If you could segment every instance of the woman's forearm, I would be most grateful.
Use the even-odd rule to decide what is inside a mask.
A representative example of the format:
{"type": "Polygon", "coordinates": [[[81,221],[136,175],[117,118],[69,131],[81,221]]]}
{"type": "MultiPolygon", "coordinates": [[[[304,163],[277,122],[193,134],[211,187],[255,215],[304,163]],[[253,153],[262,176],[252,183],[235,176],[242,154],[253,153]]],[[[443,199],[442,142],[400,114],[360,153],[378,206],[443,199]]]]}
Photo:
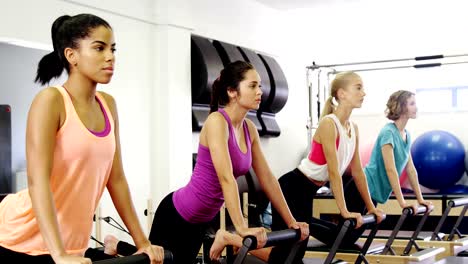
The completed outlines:
{"type": "Polygon", "coordinates": [[[34,213],[38,223],[41,234],[48,249],[50,254],[53,258],[67,254],[66,253],[62,239],[60,235],[57,218],[55,212],[56,211],[50,187],[47,182],[37,182],[37,181],[28,187],[34,213]]]}

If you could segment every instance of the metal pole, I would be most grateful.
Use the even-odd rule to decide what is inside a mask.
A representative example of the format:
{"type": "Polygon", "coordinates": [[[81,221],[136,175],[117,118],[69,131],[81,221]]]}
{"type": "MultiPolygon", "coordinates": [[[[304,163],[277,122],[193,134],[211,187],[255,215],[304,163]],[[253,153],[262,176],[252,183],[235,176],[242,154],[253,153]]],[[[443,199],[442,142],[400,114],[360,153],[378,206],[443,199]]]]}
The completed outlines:
{"type": "MultiPolygon", "coordinates": [[[[463,64],[468,63],[468,61],[458,61],[460,62],[455,62],[435,63],[420,64],[410,65],[399,66],[383,67],[369,68],[359,69],[355,69],[347,70],[345,71],[362,72],[367,71],[388,70],[397,69],[412,68],[419,69],[424,68],[441,67],[439,66],[450,65],[463,64]]],[[[343,71],[336,71],[336,73],[345,72],[343,71]]]]}
{"type": "Polygon", "coordinates": [[[438,55],[421,56],[410,58],[395,59],[379,60],[371,61],[355,62],[336,64],[317,65],[314,61],[312,65],[306,67],[306,68],[311,69],[316,69],[324,67],[334,67],[349,66],[356,65],[373,64],[388,63],[392,62],[413,61],[417,61],[430,60],[448,58],[461,57],[468,56],[468,54],[443,55],[438,55]]]}
{"type": "MultiPolygon", "coordinates": [[[[322,69],[319,69],[318,74],[318,79],[317,77],[318,83],[317,81],[318,86],[317,99],[317,111],[318,115],[317,116],[319,120],[321,113],[321,105],[320,105],[322,98],[321,99],[321,94],[320,92],[322,88],[321,85],[320,81],[321,79],[321,75],[322,69]]],[[[317,123],[318,125],[318,121],[317,119],[317,123]]]]}
{"type": "Polygon", "coordinates": [[[320,108],[322,107],[321,103],[327,99],[328,93],[328,87],[330,80],[330,74],[336,73],[336,70],[332,69],[326,72],[326,77],[323,77],[323,69],[318,69],[317,74],[313,76],[310,75],[315,71],[308,69],[306,72],[306,76],[309,98],[309,115],[307,123],[307,128],[310,136],[312,135],[312,131],[318,123],[322,109],[320,108]],[[313,116],[314,109],[313,107],[315,102],[314,98],[316,97],[317,109],[317,119],[315,120],[313,116]],[[312,78],[317,82],[317,87],[316,85],[317,93],[315,94],[313,93],[314,87],[313,83],[312,78]],[[325,82],[323,82],[322,78],[326,78],[325,82]]]}
{"type": "Polygon", "coordinates": [[[313,97],[312,93],[313,89],[312,83],[310,80],[310,69],[307,69],[306,75],[309,99],[309,115],[308,117],[306,126],[307,130],[307,137],[308,139],[306,153],[309,153],[311,146],[312,128],[313,124],[312,113],[313,97]]]}

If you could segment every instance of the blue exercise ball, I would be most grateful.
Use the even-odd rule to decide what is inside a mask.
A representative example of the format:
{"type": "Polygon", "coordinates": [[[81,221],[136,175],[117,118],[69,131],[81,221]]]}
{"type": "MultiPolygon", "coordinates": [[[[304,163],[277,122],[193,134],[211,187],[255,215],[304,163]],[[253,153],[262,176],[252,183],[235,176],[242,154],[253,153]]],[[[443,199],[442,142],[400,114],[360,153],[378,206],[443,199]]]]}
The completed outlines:
{"type": "Polygon", "coordinates": [[[420,184],[428,188],[439,190],[452,186],[461,179],[465,170],[465,151],[462,142],[455,136],[448,132],[440,130],[434,130],[422,134],[415,140],[411,148],[411,152],[414,164],[417,171],[420,184]]]}
{"type": "Polygon", "coordinates": [[[468,156],[467,152],[468,154],[468,150],[465,154],[465,169],[468,175],[468,156]]]}
{"type": "Polygon", "coordinates": [[[468,186],[464,185],[462,185],[456,184],[458,185],[453,185],[453,186],[442,189],[438,192],[441,194],[468,194],[468,186]]]}

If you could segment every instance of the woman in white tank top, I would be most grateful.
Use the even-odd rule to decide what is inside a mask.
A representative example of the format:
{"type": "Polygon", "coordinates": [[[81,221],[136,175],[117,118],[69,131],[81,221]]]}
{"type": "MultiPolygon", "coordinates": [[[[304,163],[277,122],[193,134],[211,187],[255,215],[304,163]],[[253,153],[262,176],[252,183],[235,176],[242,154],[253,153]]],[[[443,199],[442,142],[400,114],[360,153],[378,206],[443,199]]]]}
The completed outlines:
{"type": "MultiPolygon", "coordinates": [[[[313,137],[311,152],[299,165],[296,169],[280,177],[279,181],[286,200],[295,218],[301,221],[309,223],[310,233],[313,237],[327,244],[333,244],[339,228],[334,224],[312,217],[313,199],[318,189],[329,181],[340,215],[344,218],[356,218],[358,229],[362,224],[362,217],[360,213],[348,211],[344,197],[342,176],[349,165],[351,173],[365,203],[369,213],[377,215],[378,223],[384,218],[383,212],[375,207],[370,197],[366,179],[359,156],[359,134],[357,126],[349,120],[353,109],[361,107],[365,94],[360,76],[353,72],[338,73],[331,84],[330,95],[324,106],[318,127],[313,137]]],[[[273,209],[273,217],[272,230],[282,229],[284,226],[277,212],[273,209]]],[[[286,253],[282,252],[275,253],[275,248],[271,254],[276,254],[275,258],[280,258],[286,253]]],[[[305,252],[306,245],[302,248],[305,252]]],[[[341,245],[346,245],[346,241],[341,245]]]]}

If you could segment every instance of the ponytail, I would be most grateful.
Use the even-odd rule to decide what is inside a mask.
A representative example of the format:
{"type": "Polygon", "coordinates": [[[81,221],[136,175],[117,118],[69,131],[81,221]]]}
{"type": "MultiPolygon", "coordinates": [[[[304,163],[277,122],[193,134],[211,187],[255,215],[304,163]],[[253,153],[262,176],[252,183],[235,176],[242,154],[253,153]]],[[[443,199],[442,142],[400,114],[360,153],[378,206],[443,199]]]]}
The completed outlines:
{"type": "Polygon", "coordinates": [[[52,42],[53,46],[53,51],[43,57],[40,61],[38,65],[37,74],[35,80],[43,85],[47,84],[51,79],[59,77],[62,73],[65,65],[64,61],[63,54],[61,56],[60,52],[63,52],[61,42],[59,36],[59,28],[63,25],[65,21],[72,17],[68,15],[64,15],[57,18],[54,22],[51,29],[52,42]]]}
{"type": "Polygon", "coordinates": [[[218,77],[213,83],[212,86],[211,98],[210,105],[210,113],[218,111],[219,107],[219,90],[220,84],[219,86],[220,81],[218,77]]]}
{"type": "Polygon", "coordinates": [[[322,112],[320,116],[320,120],[327,115],[332,114],[335,107],[335,105],[333,103],[333,96],[329,96],[325,103],[324,108],[323,106],[322,112]]]}
{"type": "Polygon", "coordinates": [[[54,51],[44,56],[40,61],[38,65],[37,74],[35,80],[35,82],[37,82],[43,85],[47,84],[51,79],[59,77],[62,73],[64,68],[62,63],[57,52],[55,51],[54,51]]]}

